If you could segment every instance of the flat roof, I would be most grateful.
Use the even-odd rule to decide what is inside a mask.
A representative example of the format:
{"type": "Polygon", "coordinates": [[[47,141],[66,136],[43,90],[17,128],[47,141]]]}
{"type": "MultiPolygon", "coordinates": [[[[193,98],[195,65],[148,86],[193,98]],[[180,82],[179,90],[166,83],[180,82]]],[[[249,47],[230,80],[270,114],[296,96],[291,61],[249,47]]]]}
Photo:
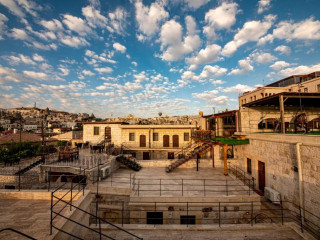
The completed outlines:
{"type": "Polygon", "coordinates": [[[131,129],[147,129],[151,128],[154,129],[177,129],[196,128],[196,126],[194,125],[121,125],[120,128],[131,129]]]}
{"type": "Polygon", "coordinates": [[[203,116],[203,118],[214,118],[221,117],[230,116],[234,116],[238,110],[231,110],[229,111],[228,111],[220,113],[214,114],[203,116]]]}
{"type": "Polygon", "coordinates": [[[274,106],[278,106],[280,105],[279,101],[279,96],[283,94],[284,102],[284,106],[301,106],[299,105],[306,107],[320,107],[320,91],[319,93],[291,92],[283,92],[254,101],[241,105],[244,107],[251,107],[274,106]]]}
{"type": "Polygon", "coordinates": [[[82,122],[80,123],[88,125],[91,124],[95,125],[100,124],[122,124],[120,125],[125,124],[129,124],[127,122],[123,122],[119,121],[117,122],[82,122]]]}

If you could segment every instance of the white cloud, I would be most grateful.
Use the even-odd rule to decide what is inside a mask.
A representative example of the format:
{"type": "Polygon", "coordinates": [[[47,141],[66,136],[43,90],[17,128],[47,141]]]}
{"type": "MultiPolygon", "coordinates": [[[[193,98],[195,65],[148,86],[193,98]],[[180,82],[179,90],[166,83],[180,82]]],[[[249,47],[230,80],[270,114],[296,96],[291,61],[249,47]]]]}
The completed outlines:
{"type": "Polygon", "coordinates": [[[216,65],[214,66],[206,65],[203,69],[203,70],[200,75],[200,78],[203,79],[207,79],[209,78],[222,76],[226,74],[227,70],[226,68],[222,68],[216,65]]]}
{"type": "Polygon", "coordinates": [[[7,57],[7,60],[11,63],[9,64],[15,65],[20,63],[21,62],[25,64],[34,65],[36,65],[36,63],[29,57],[22,54],[20,54],[16,57],[17,56],[11,56],[7,57]]]}
{"type": "Polygon", "coordinates": [[[50,21],[42,20],[40,22],[41,25],[51,31],[59,31],[63,30],[63,28],[62,24],[59,20],[55,19],[54,19],[50,21]]]}
{"type": "Polygon", "coordinates": [[[135,82],[140,83],[146,81],[150,80],[149,79],[146,75],[146,74],[143,70],[141,73],[133,75],[135,80],[135,82]]]}
{"type": "Polygon", "coordinates": [[[162,1],[159,0],[151,4],[150,7],[143,5],[142,1],[140,0],[139,0],[135,2],[136,15],[136,19],[138,23],[138,27],[141,34],[138,34],[138,40],[143,40],[146,38],[153,36],[159,29],[161,23],[169,17],[169,16],[168,12],[164,9],[164,5],[162,1]]]}
{"type": "Polygon", "coordinates": [[[281,45],[279,46],[273,50],[277,51],[282,55],[290,55],[291,51],[290,47],[283,45],[281,45]]]}
{"type": "Polygon", "coordinates": [[[21,29],[13,28],[11,34],[12,37],[17,40],[27,40],[29,37],[25,30],[21,29]]]}
{"type": "Polygon", "coordinates": [[[11,82],[20,82],[25,80],[25,78],[21,75],[17,73],[15,69],[11,68],[4,67],[0,65],[0,83],[11,82]]]}
{"type": "Polygon", "coordinates": [[[43,62],[44,60],[45,59],[41,56],[37,54],[33,54],[33,60],[39,62],[43,62]]]}
{"type": "Polygon", "coordinates": [[[253,71],[254,68],[253,67],[251,64],[251,60],[250,58],[246,58],[246,59],[239,60],[238,62],[239,68],[233,69],[232,70],[228,75],[239,75],[246,74],[250,71],[253,71]]]}
{"type": "Polygon", "coordinates": [[[311,18],[295,23],[291,21],[281,21],[273,31],[273,37],[281,39],[285,39],[289,41],[293,39],[306,40],[319,40],[320,38],[320,21],[318,20],[314,20],[311,16],[311,18]]]}
{"type": "Polygon", "coordinates": [[[223,92],[230,93],[241,93],[254,90],[254,88],[247,85],[238,84],[234,86],[233,86],[223,89],[223,92]]]}
{"type": "Polygon", "coordinates": [[[70,70],[62,67],[59,67],[61,68],[57,68],[63,73],[59,74],[62,76],[66,76],[69,75],[70,70]]]}
{"type": "Polygon", "coordinates": [[[0,0],[0,4],[1,4],[7,8],[8,8],[11,13],[21,18],[24,18],[25,16],[25,15],[21,8],[17,5],[15,1],[11,0],[0,0]]]}
{"type": "Polygon", "coordinates": [[[250,55],[251,58],[256,62],[261,64],[265,64],[275,61],[277,58],[269,53],[265,53],[261,51],[253,51],[250,55]]]}
{"type": "Polygon", "coordinates": [[[62,34],[59,34],[59,38],[62,43],[68,46],[78,48],[82,46],[90,45],[83,37],[71,36],[66,35],[62,34]]]}
{"type": "Polygon", "coordinates": [[[270,43],[272,43],[274,39],[273,35],[272,34],[268,34],[265,36],[261,37],[258,41],[257,45],[259,46],[264,45],[269,42],[270,43]]]}
{"type": "Polygon", "coordinates": [[[280,74],[286,77],[287,76],[302,74],[307,74],[312,72],[319,71],[320,67],[320,64],[316,64],[314,65],[308,66],[302,65],[294,67],[283,69],[279,71],[280,74]]]}
{"type": "Polygon", "coordinates": [[[92,6],[82,7],[82,13],[85,17],[90,27],[95,28],[98,26],[99,27],[103,28],[107,26],[108,19],[99,12],[101,11],[96,9],[92,6]]]}
{"type": "Polygon", "coordinates": [[[267,33],[267,32],[271,27],[276,17],[273,15],[266,15],[263,21],[252,21],[246,22],[242,28],[238,31],[233,40],[227,43],[224,47],[222,51],[222,55],[227,57],[231,56],[234,52],[236,52],[239,47],[245,44],[250,41],[258,41],[260,37],[261,37],[267,33]]]}
{"type": "Polygon", "coordinates": [[[196,9],[208,3],[211,0],[184,0],[190,8],[196,9]]]}
{"type": "Polygon", "coordinates": [[[109,18],[109,23],[107,27],[108,31],[110,31],[111,33],[115,33],[114,32],[120,35],[125,35],[126,33],[126,26],[128,21],[127,20],[128,14],[125,10],[125,9],[119,7],[113,12],[111,12],[108,14],[109,18]]]}
{"type": "Polygon", "coordinates": [[[6,26],[5,22],[9,21],[8,20],[8,18],[4,15],[0,13],[0,40],[4,39],[3,38],[3,36],[2,36],[4,29],[5,31],[6,26]]]}
{"type": "Polygon", "coordinates": [[[132,61],[131,64],[133,64],[136,68],[138,65],[138,63],[134,61],[132,61]]]}
{"type": "Polygon", "coordinates": [[[198,98],[204,101],[209,104],[216,105],[220,105],[220,106],[224,105],[228,105],[228,100],[230,99],[226,96],[215,96],[220,92],[217,90],[213,90],[209,91],[205,91],[202,93],[192,93],[192,97],[194,98],[198,98]]]}
{"type": "Polygon", "coordinates": [[[278,71],[286,67],[290,66],[290,64],[284,61],[278,61],[276,62],[269,67],[273,69],[277,71],[278,71]]]}
{"type": "Polygon", "coordinates": [[[12,86],[8,86],[0,85],[0,90],[3,90],[8,91],[12,89],[13,87],[12,86]]]}
{"type": "Polygon", "coordinates": [[[207,38],[212,39],[216,39],[216,30],[224,29],[228,29],[233,25],[235,24],[236,20],[236,15],[238,12],[238,4],[236,3],[231,3],[223,2],[220,6],[214,9],[209,10],[206,14],[205,17],[205,22],[208,24],[203,28],[203,32],[207,35],[207,38]]]}
{"type": "Polygon", "coordinates": [[[79,35],[84,36],[88,34],[92,33],[92,31],[91,29],[84,20],[78,17],[73,16],[68,14],[63,15],[64,19],[63,18],[63,23],[71,30],[78,33],[79,35]]]}
{"type": "Polygon", "coordinates": [[[226,82],[221,80],[217,80],[211,79],[210,82],[211,84],[216,85],[220,85],[226,83],[226,82]]]}
{"type": "Polygon", "coordinates": [[[121,53],[125,53],[126,49],[127,48],[123,45],[117,42],[113,44],[113,48],[117,51],[120,51],[121,53]]]}
{"type": "Polygon", "coordinates": [[[35,79],[42,80],[46,80],[48,78],[47,74],[43,73],[43,72],[27,71],[23,71],[23,74],[27,76],[28,77],[35,79]]]}
{"type": "Polygon", "coordinates": [[[83,70],[82,73],[84,75],[90,76],[94,76],[96,74],[94,73],[89,70],[83,70]]]}
{"type": "Polygon", "coordinates": [[[114,70],[113,69],[109,67],[105,67],[103,68],[94,68],[95,70],[101,74],[102,73],[110,73],[114,70]]]}
{"type": "Polygon", "coordinates": [[[185,55],[197,49],[201,45],[201,41],[198,35],[191,35],[195,32],[194,28],[194,24],[190,24],[190,22],[195,20],[191,16],[187,16],[186,21],[188,22],[187,26],[187,30],[188,34],[182,42],[182,27],[179,23],[174,20],[167,21],[161,28],[160,38],[161,46],[161,50],[163,50],[163,54],[161,56],[162,60],[169,61],[176,61],[180,59],[185,55]]]}
{"type": "Polygon", "coordinates": [[[221,46],[214,44],[211,45],[207,45],[205,49],[201,49],[197,55],[193,57],[187,58],[186,61],[188,63],[192,66],[191,69],[194,70],[197,66],[197,65],[213,63],[222,59],[219,57],[221,50],[221,46]]]}
{"type": "Polygon", "coordinates": [[[257,12],[260,14],[267,10],[271,7],[271,0],[260,0],[258,4],[258,8],[257,12]]]}

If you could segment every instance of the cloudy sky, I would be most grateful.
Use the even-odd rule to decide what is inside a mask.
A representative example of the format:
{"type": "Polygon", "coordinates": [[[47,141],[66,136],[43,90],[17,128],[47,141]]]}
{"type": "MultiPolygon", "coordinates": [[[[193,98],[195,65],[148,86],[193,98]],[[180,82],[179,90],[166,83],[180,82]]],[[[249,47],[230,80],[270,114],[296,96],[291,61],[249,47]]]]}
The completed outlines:
{"type": "Polygon", "coordinates": [[[308,73],[320,69],[319,47],[320,33],[320,0],[241,0],[233,1],[201,0],[160,0],[152,1],[130,0],[91,1],[68,0],[41,1],[31,0],[0,0],[0,107],[4,108],[32,106],[37,101],[37,106],[69,111],[93,113],[101,117],[124,116],[130,113],[143,117],[156,116],[159,111],[170,116],[176,115],[197,114],[200,109],[206,114],[212,113],[214,106],[216,111],[237,108],[239,94],[261,85],[267,84],[293,74],[308,73]]]}

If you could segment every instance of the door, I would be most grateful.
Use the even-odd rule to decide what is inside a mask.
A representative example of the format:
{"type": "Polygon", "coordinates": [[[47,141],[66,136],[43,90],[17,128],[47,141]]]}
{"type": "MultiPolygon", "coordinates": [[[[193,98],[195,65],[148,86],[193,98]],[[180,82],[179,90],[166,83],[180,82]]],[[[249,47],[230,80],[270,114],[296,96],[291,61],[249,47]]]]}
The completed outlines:
{"type": "Polygon", "coordinates": [[[265,163],[260,161],[258,161],[258,177],[259,185],[259,189],[264,192],[265,182],[265,163]]]}
{"type": "Polygon", "coordinates": [[[163,147],[169,147],[169,135],[164,135],[163,138],[163,147]]]}
{"type": "Polygon", "coordinates": [[[159,224],[163,224],[163,212],[147,212],[147,224],[151,224],[154,225],[159,224]]]}
{"type": "Polygon", "coordinates": [[[179,136],[177,135],[173,135],[173,147],[179,147],[179,136]]]}
{"type": "Polygon", "coordinates": [[[107,143],[110,143],[111,141],[111,128],[110,127],[106,127],[105,130],[105,139],[107,143]]]}
{"type": "Polygon", "coordinates": [[[146,136],[144,135],[140,135],[140,147],[146,147],[146,136]]]}
{"type": "Polygon", "coordinates": [[[150,160],[150,156],[149,152],[143,152],[143,160],[150,160]]]}
{"type": "Polygon", "coordinates": [[[168,152],[168,159],[174,159],[174,152],[168,152]]]}

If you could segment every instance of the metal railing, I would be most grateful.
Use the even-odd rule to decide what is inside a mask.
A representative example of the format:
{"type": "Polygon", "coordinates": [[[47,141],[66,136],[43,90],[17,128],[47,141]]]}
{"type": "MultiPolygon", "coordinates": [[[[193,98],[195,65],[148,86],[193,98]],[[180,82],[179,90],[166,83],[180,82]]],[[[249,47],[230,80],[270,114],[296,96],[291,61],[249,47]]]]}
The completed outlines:
{"type": "Polygon", "coordinates": [[[20,235],[29,239],[36,240],[35,238],[31,237],[31,236],[24,233],[15,229],[11,228],[4,228],[0,230],[0,233],[6,231],[10,231],[18,234],[19,235],[20,235]]]}
{"type": "Polygon", "coordinates": [[[123,201],[112,202],[108,201],[102,202],[111,205],[118,205],[118,210],[112,207],[112,216],[108,216],[108,212],[105,212],[106,220],[120,224],[150,224],[154,225],[159,224],[184,224],[187,226],[197,224],[216,224],[220,227],[224,224],[246,224],[252,226],[259,223],[277,223],[282,225],[286,222],[296,222],[300,227],[302,233],[305,229],[317,238],[320,238],[320,218],[312,213],[296,205],[289,201],[277,201],[272,203],[269,201],[254,201],[210,202],[130,202],[130,206],[123,201]],[[161,213],[159,217],[148,217],[148,212],[157,213],[161,213]],[[303,210],[309,217],[302,217],[303,210]],[[120,217],[115,217],[117,215],[120,217]]]}
{"type": "MultiPolygon", "coordinates": [[[[84,177],[80,179],[77,184],[73,184],[73,177],[71,180],[71,185],[69,190],[62,195],[62,197],[55,195],[56,192],[64,188],[67,183],[65,183],[60,186],[51,193],[51,203],[50,226],[50,235],[52,235],[53,229],[55,229],[77,239],[83,239],[83,238],[66,231],[56,225],[54,220],[58,217],[60,217],[79,226],[87,229],[94,233],[99,234],[101,240],[103,236],[109,239],[115,239],[103,233],[101,228],[101,224],[107,224],[122,232],[123,232],[137,239],[143,239],[130,232],[112,223],[97,216],[97,211],[95,215],[74,205],[73,202],[78,195],[82,193],[82,196],[84,196],[84,191],[86,184],[86,178],[84,177]],[[97,222],[95,223],[99,224],[99,230],[94,229],[70,218],[65,216],[63,212],[66,207],[70,207],[70,212],[73,209],[81,212],[89,216],[89,218],[95,218],[97,222]],[[59,203],[63,205],[60,209],[56,210],[55,207],[57,208],[59,203]],[[70,194],[70,200],[64,200],[64,199],[70,194]]],[[[84,172],[83,176],[85,176],[85,168],[84,172]]]]}
{"type": "Polygon", "coordinates": [[[250,187],[254,190],[255,188],[255,178],[251,176],[251,175],[247,173],[242,169],[237,166],[233,166],[229,161],[228,163],[228,172],[234,175],[236,178],[237,179],[241,180],[244,184],[250,187]]]}
{"type": "Polygon", "coordinates": [[[194,138],[201,140],[211,140],[213,135],[212,136],[212,131],[210,130],[191,130],[191,137],[194,138]]]}

